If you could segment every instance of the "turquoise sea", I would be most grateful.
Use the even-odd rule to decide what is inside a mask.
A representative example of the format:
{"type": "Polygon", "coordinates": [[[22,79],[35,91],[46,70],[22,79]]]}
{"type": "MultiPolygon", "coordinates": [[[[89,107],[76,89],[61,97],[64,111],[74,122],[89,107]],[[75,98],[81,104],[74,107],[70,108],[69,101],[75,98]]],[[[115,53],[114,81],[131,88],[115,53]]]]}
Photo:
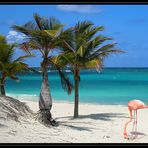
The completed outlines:
{"type": "MultiPolygon", "coordinates": [[[[146,103],[148,103],[148,68],[106,68],[100,72],[99,73],[94,70],[85,70],[81,72],[81,76],[80,89],[79,93],[80,95],[80,102],[94,103],[107,104],[127,104],[128,101],[134,99],[139,99],[145,102],[146,103]]],[[[40,73],[23,73],[19,75],[20,81],[18,82],[8,79],[6,83],[6,87],[7,95],[16,97],[19,99],[34,100],[38,100],[39,93],[40,91],[42,78],[40,73]]],[[[55,72],[49,72],[49,81],[51,89],[51,93],[52,97],[55,101],[73,101],[74,96],[74,92],[70,95],[67,94],[61,87],[59,75],[55,72]]],[[[67,75],[71,78],[69,79],[73,80],[73,77],[72,73],[67,72],[67,75]]]]}

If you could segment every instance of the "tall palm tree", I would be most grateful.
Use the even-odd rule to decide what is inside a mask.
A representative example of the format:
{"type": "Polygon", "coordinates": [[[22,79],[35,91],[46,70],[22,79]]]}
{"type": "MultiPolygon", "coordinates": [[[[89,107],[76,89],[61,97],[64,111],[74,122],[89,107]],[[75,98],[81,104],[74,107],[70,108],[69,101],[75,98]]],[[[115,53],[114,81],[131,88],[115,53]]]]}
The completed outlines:
{"type": "Polygon", "coordinates": [[[82,21],[84,22],[78,22],[75,26],[68,30],[71,30],[68,37],[62,39],[60,44],[64,52],[57,56],[53,58],[60,66],[60,67],[68,65],[70,65],[73,73],[74,75],[75,89],[74,108],[74,118],[77,118],[79,114],[78,113],[79,95],[79,91],[80,73],[81,69],[93,69],[95,68],[99,70],[103,67],[103,62],[106,57],[111,54],[114,53],[122,52],[121,50],[115,49],[114,49],[116,44],[106,44],[103,42],[110,40],[112,40],[112,38],[103,36],[101,35],[97,35],[98,31],[101,31],[105,28],[102,26],[95,27],[92,22],[86,21],[82,21]]]}
{"type": "Polygon", "coordinates": [[[52,17],[48,18],[46,18],[42,17],[37,14],[34,14],[34,20],[30,21],[25,24],[21,26],[13,25],[13,29],[19,32],[24,34],[26,37],[26,41],[21,44],[20,47],[27,51],[33,50],[37,50],[41,53],[43,61],[41,62],[42,78],[43,76],[41,90],[40,94],[39,105],[40,111],[38,117],[40,121],[46,125],[52,124],[50,125],[57,125],[57,122],[52,118],[51,113],[52,104],[52,100],[49,83],[48,78],[48,70],[49,66],[51,66],[55,67],[58,71],[60,75],[62,86],[68,93],[71,93],[72,89],[72,85],[67,77],[60,68],[59,66],[52,61],[52,51],[58,48],[57,44],[61,37],[66,36],[66,32],[63,31],[63,25],[57,19],[52,17]]]}
{"type": "Polygon", "coordinates": [[[6,95],[5,88],[5,82],[7,77],[10,77],[11,79],[18,80],[18,77],[16,75],[17,73],[28,70],[32,70],[28,65],[23,62],[23,60],[29,57],[30,57],[34,56],[29,54],[30,55],[21,56],[15,59],[13,59],[13,58],[15,51],[16,44],[15,43],[11,44],[7,43],[5,36],[0,36],[0,94],[4,96],[6,95]]]}

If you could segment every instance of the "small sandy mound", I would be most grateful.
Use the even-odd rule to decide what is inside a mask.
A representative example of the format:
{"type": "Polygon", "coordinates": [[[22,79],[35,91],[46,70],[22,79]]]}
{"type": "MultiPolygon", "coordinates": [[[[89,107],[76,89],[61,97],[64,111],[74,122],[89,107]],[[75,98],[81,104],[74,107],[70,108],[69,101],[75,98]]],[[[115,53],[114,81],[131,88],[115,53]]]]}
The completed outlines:
{"type": "Polygon", "coordinates": [[[0,96],[0,126],[5,126],[7,120],[8,121],[14,121],[19,122],[22,120],[19,118],[25,118],[29,116],[32,116],[33,114],[33,112],[25,103],[21,102],[20,101],[13,98],[9,97],[0,96]]]}

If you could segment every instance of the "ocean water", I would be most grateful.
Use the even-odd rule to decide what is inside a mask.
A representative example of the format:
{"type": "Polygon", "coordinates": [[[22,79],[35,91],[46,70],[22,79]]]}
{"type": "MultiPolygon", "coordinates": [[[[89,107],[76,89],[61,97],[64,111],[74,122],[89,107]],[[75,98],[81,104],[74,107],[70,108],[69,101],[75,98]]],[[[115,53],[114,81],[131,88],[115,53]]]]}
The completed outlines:
{"type": "MultiPolygon", "coordinates": [[[[94,70],[85,70],[81,72],[81,77],[79,93],[80,98],[80,102],[92,103],[107,104],[127,104],[127,102],[133,99],[139,99],[146,103],[148,103],[148,69],[144,68],[106,68],[100,72],[99,73],[94,70]]],[[[20,81],[18,82],[15,81],[10,79],[7,79],[6,85],[6,89],[7,95],[16,97],[19,99],[33,100],[37,100],[38,102],[42,79],[41,74],[33,73],[21,73],[23,74],[19,74],[20,81]]],[[[74,96],[74,92],[73,91],[71,95],[69,95],[63,90],[61,85],[59,76],[57,72],[49,72],[49,79],[50,87],[52,98],[56,101],[73,101],[74,96]]],[[[73,77],[72,73],[67,73],[71,80],[73,83],[73,77]]]]}

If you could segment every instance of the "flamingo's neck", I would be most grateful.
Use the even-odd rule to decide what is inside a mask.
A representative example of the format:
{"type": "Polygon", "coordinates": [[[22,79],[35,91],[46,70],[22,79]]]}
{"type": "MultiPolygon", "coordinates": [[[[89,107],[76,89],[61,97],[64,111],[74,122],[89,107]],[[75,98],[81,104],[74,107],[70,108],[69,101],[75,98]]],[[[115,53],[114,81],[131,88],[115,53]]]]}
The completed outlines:
{"type": "Polygon", "coordinates": [[[124,127],[124,137],[126,140],[127,136],[127,126],[131,121],[132,123],[132,109],[131,111],[129,107],[128,109],[129,109],[130,116],[130,120],[127,122],[126,123],[124,127]]]}

